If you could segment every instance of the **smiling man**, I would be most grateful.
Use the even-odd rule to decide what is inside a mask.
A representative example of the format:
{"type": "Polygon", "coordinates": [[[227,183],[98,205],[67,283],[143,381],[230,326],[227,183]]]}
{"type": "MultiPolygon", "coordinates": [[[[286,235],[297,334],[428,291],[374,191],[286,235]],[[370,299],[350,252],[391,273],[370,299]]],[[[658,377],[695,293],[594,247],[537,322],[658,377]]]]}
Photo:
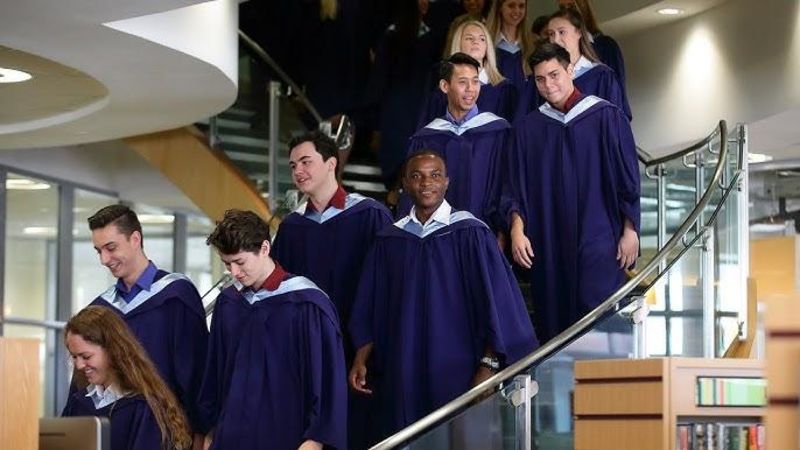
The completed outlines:
{"type": "Polygon", "coordinates": [[[288,273],[270,255],[270,234],[268,225],[252,211],[228,210],[206,241],[216,249],[235,282],[218,296],[212,318],[210,345],[200,401],[206,421],[214,427],[211,449],[261,450],[266,449],[284,450],[291,449],[311,450],[324,448],[346,450],[347,387],[342,342],[338,317],[332,302],[310,279],[288,273]]]}
{"type": "Polygon", "coordinates": [[[117,282],[90,304],[110,307],[119,313],[142,345],[157,368],[161,376],[181,403],[196,435],[195,444],[197,449],[202,443],[202,436],[207,430],[202,426],[196,402],[206,356],[208,333],[203,305],[195,287],[185,275],[178,273],[169,273],[156,267],[144,254],[142,228],[135,212],[125,205],[116,204],[104,207],[88,219],[94,247],[102,264],[117,278],[117,282]]]}
{"type": "MultiPolygon", "coordinates": [[[[476,104],[480,93],[479,62],[465,53],[455,53],[441,64],[439,88],[447,96],[447,109],[444,116],[434,120],[412,136],[410,143],[410,153],[423,148],[435,151],[444,158],[450,174],[450,184],[446,196],[447,200],[454,208],[468,211],[495,229],[500,228],[496,213],[500,187],[500,163],[511,128],[506,120],[489,112],[480,112],[476,104]]],[[[407,213],[411,203],[406,198],[402,204],[401,214],[407,213]]]]}
{"type": "MultiPolygon", "coordinates": [[[[290,142],[289,162],[295,186],[309,198],[297,210],[286,216],[279,227],[273,248],[273,255],[289,272],[308,277],[329,295],[338,313],[341,323],[346,324],[349,319],[356,287],[362,268],[365,256],[379,230],[391,223],[391,215],[387,208],[372,199],[354,193],[348,194],[338,183],[336,178],[337,160],[337,148],[332,139],[320,132],[315,131],[296,138],[290,142]]],[[[361,396],[350,395],[348,411],[348,443],[351,450],[366,448],[364,433],[369,406],[368,401],[361,396]]],[[[355,351],[350,343],[349,335],[345,332],[345,358],[347,366],[351,365],[355,351]]]]}
{"type": "Polygon", "coordinates": [[[512,256],[521,265],[530,269],[536,328],[543,340],[552,338],[589,312],[621,286],[625,278],[624,269],[633,265],[638,255],[638,235],[640,220],[640,196],[638,162],[632,133],[628,119],[618,107],[597,97],[583,95],[573,83],[573,69],[568,51],[556,44],[546,43],[539,46],[529,58],[539,94],[548,101],[515,126],[515,142],[508,163],[508,192],[504,195],[503,208],[511,226],[512,256]]]}
{"type": "Polygon", "coordinates": [[[408,425],[461,394],[536,348],[537,342],[518,285],[489,228],[467,211],[455,211],[444,198],[449,181],[445,162],[437,152],[422,149],[407,159],[403,175],[403,187],[414,202],[410,214],[380,232],[364,266],[349,327],[354,343],[358,350],[348,378],[351,388],[362,394],[374,396],[376,411],[373,428],[377,433],[374,439],[379,440],[408,425]]]}

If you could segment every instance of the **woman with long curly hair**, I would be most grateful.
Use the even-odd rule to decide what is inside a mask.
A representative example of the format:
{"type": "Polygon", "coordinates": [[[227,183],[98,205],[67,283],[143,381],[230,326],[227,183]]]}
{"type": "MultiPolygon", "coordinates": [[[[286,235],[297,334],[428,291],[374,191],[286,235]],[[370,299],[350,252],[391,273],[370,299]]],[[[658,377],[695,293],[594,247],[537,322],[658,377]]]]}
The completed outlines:
{"type": "Polygon", "coordinates": [[[90,305],[71,318],[65,328],[65,343],[74,363],[74,378],[78,388],[69,398],[61,416],[106,416],[111,422],[111,448],[138,450],[182,450],[191,448],[192,438],[188,421],[174,396],[160,377],[155,367],[140,344],[116,312],[108,308],[90,305]]]}

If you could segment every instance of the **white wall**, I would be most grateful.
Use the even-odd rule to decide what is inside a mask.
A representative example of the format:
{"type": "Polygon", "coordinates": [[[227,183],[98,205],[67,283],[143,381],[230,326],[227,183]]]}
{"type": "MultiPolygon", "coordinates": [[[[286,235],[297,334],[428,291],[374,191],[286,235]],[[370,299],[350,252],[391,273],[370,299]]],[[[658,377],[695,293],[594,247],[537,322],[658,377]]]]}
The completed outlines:
{"type": "Polygon", "coordinates": [[[709,133],[720,119],[726,119],[731,125],[737,122],[751,123],[800,106],[800,8],[796,0],[731,0],[712,9],[680,21],[619,38],[626,62],[628,95],[634,115],[633,126],[637,141],[644,149],[657,154],[703,137],[709,133]]]}

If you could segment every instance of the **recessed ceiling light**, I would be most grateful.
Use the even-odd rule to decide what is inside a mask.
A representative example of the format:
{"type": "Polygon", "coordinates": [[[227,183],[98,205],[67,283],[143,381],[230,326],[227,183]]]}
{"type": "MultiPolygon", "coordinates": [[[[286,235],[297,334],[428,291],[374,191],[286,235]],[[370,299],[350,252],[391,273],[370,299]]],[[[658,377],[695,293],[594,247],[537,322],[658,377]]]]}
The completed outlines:
{"type": "Polygon", "coordinates": [[[19,178],[15,178],[11,179],[6,179],[6,189],[13,190],[45,190],[50,188],[50,184],[46,183],[29,179],[19,178]]]}
{"type": "Polygon", "coordinates": [[[748,156],[748,163],[755,164],[767,162],[772,160],[773,158],[772,156],[764,154],[756,153],[749,153],[748,156]]]}
{"type": "Polygon", "coordinates": [[[684,11],[683,9],[671,7],[665,7],[667,8],[662,8],[658,10],[657,9],[658,14],[665,15],[678,15],[683,13],[684,11]]]}
{"type": "Polygon", "coordinates": [[[0,67],[0,83],[14,83],[26,81],[32,78],[32,75],[26,72],[21,71],[13,69],[4,68],[0,67]]]}

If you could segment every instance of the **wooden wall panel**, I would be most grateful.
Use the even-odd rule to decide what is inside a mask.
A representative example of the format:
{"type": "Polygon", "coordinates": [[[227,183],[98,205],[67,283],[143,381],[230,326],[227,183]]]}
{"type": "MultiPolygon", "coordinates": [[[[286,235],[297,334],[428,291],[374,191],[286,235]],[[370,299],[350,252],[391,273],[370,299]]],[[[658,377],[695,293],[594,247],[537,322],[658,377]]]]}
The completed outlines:
{"type": "Polygon", "coordinates": [[[39,350],[39,341],[30,339],[4,338],[0,337],[0,448],[18,450],[38,450],[39,414],[41,400],[39,350]]]}

